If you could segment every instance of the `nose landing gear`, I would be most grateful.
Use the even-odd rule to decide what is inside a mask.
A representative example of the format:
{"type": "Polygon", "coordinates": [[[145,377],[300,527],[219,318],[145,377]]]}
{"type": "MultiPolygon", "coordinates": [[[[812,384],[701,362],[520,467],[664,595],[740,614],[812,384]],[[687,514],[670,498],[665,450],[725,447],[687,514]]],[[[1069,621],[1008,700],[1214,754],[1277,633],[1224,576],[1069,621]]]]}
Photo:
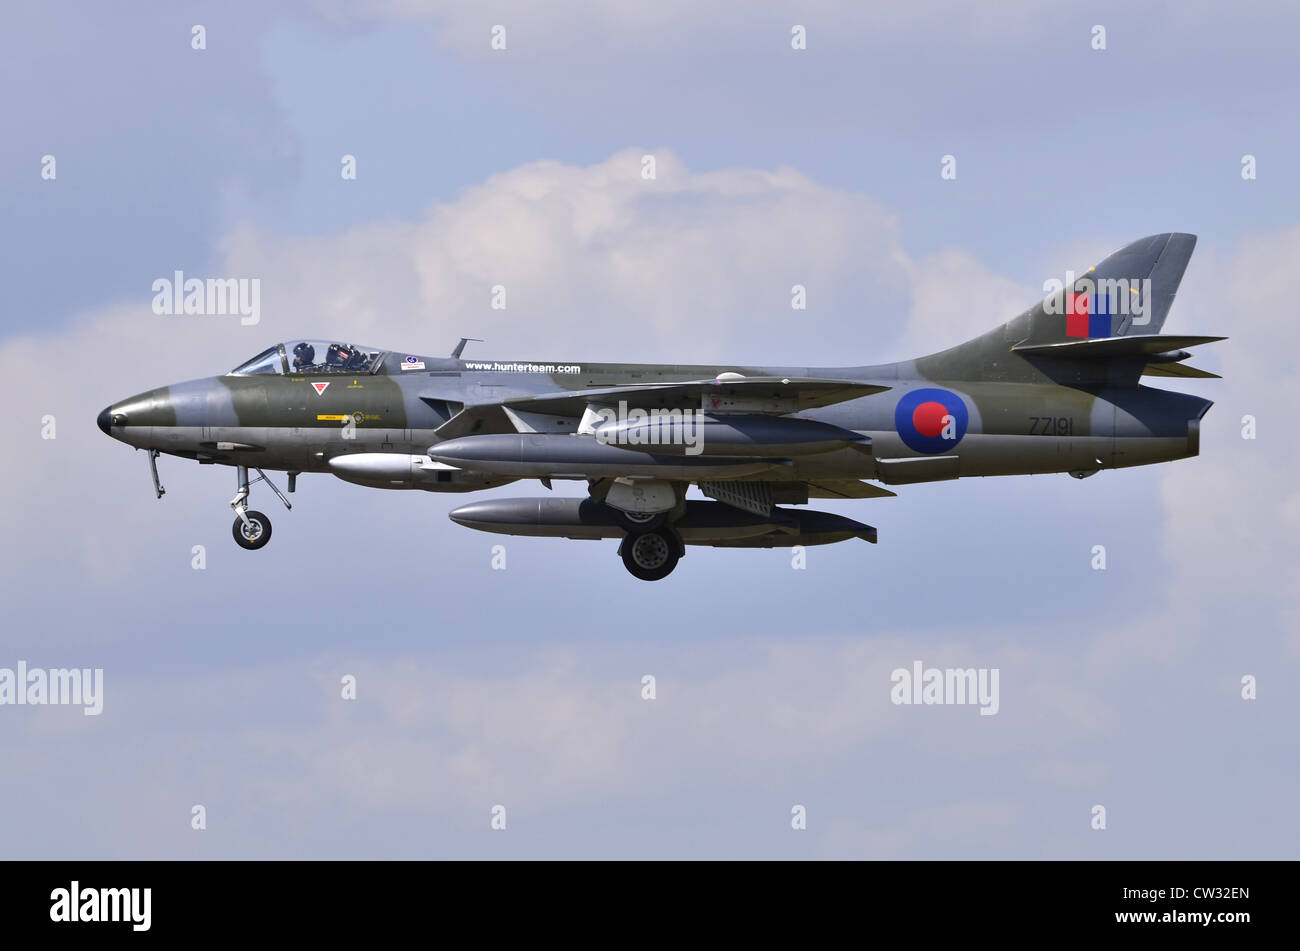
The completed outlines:
{"type": "Polygon", "coordinates": [[[246,550],[256,550],[265,546],[271,538],[272,530],[270,519],[262,512],[246,509],[251,487],[259,481],[264,481],[284,505],[287,510],[291,510],[291,504],[260,468],[255,469],[259,477],[249,482],[247,466],[237,466],[238,490],[230,505],[236,516],[231,529],[235,542],[246,550]]]}
{"type": "Polygon", "coordinates": [[[161,484],[159,477],[157,466],[157,460],[161,452],[156,449],[150,449],[148,455],[153,484],[157,499],[161,499],[165,493],[165,489],[161,484]]]}
{"type": "Polygon", "coordinates": [[[244,513],[242,517],[235,520],[232,526],[233,537],[237,544],[248,550],[256,550],[267,544],[271,538],[272,528],[269,518],[259,511],[249,510],[244,513]]]}

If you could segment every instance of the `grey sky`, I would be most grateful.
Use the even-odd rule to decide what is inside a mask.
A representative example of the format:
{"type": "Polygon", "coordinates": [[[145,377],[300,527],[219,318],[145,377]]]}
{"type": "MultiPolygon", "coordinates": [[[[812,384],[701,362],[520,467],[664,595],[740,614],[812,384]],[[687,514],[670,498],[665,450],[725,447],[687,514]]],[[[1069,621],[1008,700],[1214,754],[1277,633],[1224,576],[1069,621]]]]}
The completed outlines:
{"type": "MultiPolygon", "coordinates": [[[[105,712],[0,706],[0,746],[11,766],[0,793],[0,843],[20,857],[613,856],[1295,857],[1297,622],[1297,456],[1284,408],[1296,404],[1292,278],[1300,253],[1294,37],[1300,13],[1275,4],[1059,4],[912,4],[896,15],[837,5],[653,4],[502,5],[490,15],[442,3],[318,3],[264,13],[253,3],[8,8],[0,15],[1,251],[9,299],[0,327],[10,445],[0,464],[4,623],[0,663],[105,668],[105,712]],[[369,491],[323,476],[302,478],[292,513],[277,514],[273,545],[247,554],[229,540],[231,471],[163,459],[164,501],[153,500],[144,457],[102,437],[92,418],[105,404],[154,385],[221,372],[284,337],[341,335],[365,343],[442,354],[462,335],[488,338],[470,352],[492,358],[844,365],[913,356],[988,329],[1034,301],[1042,284],[1136,237],[1169,229],[1201,236],[1166,330],[1231,336],[1199,360],[1226,379],[1169,386],[1213,398],[1198,459],[1077,481],[1059,475],[906,487],[895,500],[823,505],[880,527],[880,543],[812,549],[802,572],[784,551],[692,551],[671,579],[649,586],[629,579],[608,544],[482,537],[446,520],[459,498],[369,491]],[[261,277],[263,322],[153,316],[150,282],[179,268],[194,276],[261,277]],[[1001,669],[1001,712],[892,706],[889,672],[912,663],[1001,669]],[[809,311],[789,310],[792,283],[808,285],[809,311]],[[509,51],[487,49],[492,24],[507,25],[509,51]],[[487,306],[494,283],[510,288],[507,312],[487,306]],[[488,830],[494,803],[508,806],[508,831],[488,830]],[[789,49],[791,24],[808,26],[808,50],[789,49]],[[658,157],[657,182],[638,178],[644,152],[658,157]],[[343,674],[358,677],[358,701],[338,699],[343,674]],[[790,831],[794,803],[808,806],[808,831],[790,831]],[[358,180],[340,180],[341,155],[357,155],[358,180]],[[940,181],[941,155],[957,156],[958,180],[940,181]],[[491,571],[491,546],[505,541],[508,570],[491,571]],[[1239,698],[1244,674],[1259,677],[1259,700],[1239,698]],[[641,675],[657,676],[658,700],[640,700],[641,675]],[[1093,24],[1107,26],[1108,50],[1088,48],[1093,24]],[[207,25],[207,50],[189,49],[193,23],[207,25]],[[1088,828],[1095,803],[1108,808],[1107,831],[1088,828]],[[207,806],[208,829],[189,829],[193,804],[207,806]],[[1093,545],[1107,546],[1108,570],[1090,570],[1093,545]],[[1258,417],[1259,439],[1239,438],[1244,415],[1258,417]],[[1258,181],[1239,175],[1245,153],[1258,158],[1258,181]],[[45,153],[58,159],[56,181],[39,178],[45,153]],[[192,546],[206,546],[207,570],[191,570],[192,546]],[[40,438],[44,415],[56,416],[57,439],[40,438]]],[[[525,482],[494,494],[541,493],[525,482]]]]}

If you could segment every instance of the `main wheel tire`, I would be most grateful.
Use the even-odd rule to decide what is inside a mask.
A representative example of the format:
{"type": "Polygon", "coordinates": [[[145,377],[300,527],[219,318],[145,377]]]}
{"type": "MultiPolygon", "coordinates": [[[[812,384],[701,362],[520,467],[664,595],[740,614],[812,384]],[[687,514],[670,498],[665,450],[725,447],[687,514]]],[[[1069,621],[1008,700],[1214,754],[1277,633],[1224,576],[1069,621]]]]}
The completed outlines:
{"type": "Polygon", "coordinates": [[[243,520],[237,517],[234,521],[232,528],[232,532],[235,542],[247,550],[256,550],[265,546],[271,538],[272,530],[270,519],[263,513],[256,511],[247,511],[246,515],[250,524],[246,526],[243,520]]]}
{"type": "Polygon", "coordinates": [[[659,528],[651,531],[629,534],[625,539],[621,549],[621,556],[628,571],[640,580],[653,581],[662,579],[673,571],[679,559],[677,539],[668,529],[659,528]]]}

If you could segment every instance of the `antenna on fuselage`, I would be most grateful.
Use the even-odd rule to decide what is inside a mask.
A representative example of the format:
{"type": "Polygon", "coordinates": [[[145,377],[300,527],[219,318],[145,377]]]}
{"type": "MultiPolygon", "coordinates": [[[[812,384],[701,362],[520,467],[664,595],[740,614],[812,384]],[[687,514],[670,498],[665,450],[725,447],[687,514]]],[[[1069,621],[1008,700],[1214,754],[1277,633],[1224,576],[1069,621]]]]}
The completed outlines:
{"type": "Polygon", "coordinates": [[[473,341],[476,342],[484,342],[478,338],[472,338],[462,337],[457,345],[451,353],[451,358],[460,358],[467,342],[473,341]]]}

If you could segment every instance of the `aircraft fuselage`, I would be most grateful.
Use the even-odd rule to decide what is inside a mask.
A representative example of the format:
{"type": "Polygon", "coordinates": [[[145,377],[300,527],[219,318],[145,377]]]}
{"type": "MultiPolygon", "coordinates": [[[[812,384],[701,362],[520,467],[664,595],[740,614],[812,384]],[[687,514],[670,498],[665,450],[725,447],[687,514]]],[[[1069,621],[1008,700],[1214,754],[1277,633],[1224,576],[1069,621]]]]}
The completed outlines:
{"type": "MultiPolygon", "coordinates": [[[[795,457],[763,474],[765,481],[889,478],[877,461],[958,456],[958,466],[904,481],[1093,470],[1157,463],[1197,454],[1199,420],[1212,403],[1198,397],[1148,387],[1065,386],[1052,382],[946,381],[904,376],[897,364],[879,368],[839,369],[612,364],[583,366],[581,373],[562,375],[468,369],[463,361],[424,359],[420,362],[439,368],[393,376],[379,374],[219,376],[161,387],[109,406],[100,416],[107,433],[128,444],[206,462],[284,471],[330,472],[330,459],[353,453],[424,454],[442,438],[436,432],[462,407],[580,389],[710,379],[721,375],[848,378],[889,388],[880,393],[794,414],[795,418],[821,421],[868,436],[874,450],[869,454],[846,448],[795,457]],[[899,405],[909,394],[934,390],[940,406],[947,397],[959,401],[966,417],[946,439],[926,440],[914,417],[899,419],[899,405]]],[[[514,427],[488,424],[480,432],[514,433],[514,427]]]]}

